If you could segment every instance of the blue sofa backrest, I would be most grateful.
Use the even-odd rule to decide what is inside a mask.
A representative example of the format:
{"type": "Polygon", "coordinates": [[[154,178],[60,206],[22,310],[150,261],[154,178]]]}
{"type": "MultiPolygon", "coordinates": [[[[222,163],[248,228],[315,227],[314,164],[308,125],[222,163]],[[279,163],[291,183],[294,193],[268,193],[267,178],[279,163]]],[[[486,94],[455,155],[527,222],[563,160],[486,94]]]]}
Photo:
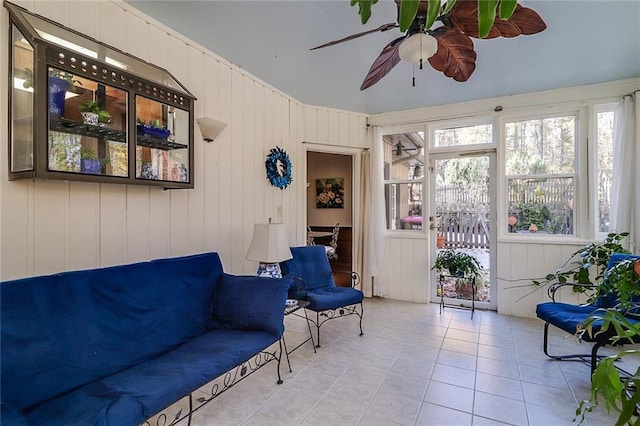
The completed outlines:
{"type": "Polygon", "coordinates": [[[2,399],[17,408],[23,410],[97,379],[150,359],[205,332],[207,328],[209,307],[216,283],[222,275],[222,265],[216,252],[204,254],[89,270],[68,272],[47,276],[33,277],[0,283],[1,365],[1,385],[2,399]]]}
{"type": "Polygon", "coordinates": [[[281,263],[281,267],[283,275],[292,275],[303,279],[306,289],[313,289],[335,287],[335,282],[332,274],[332,270],[327,257],[326,252],[323,246],[303,246],[299,247],[290,247],[293,258],[281,263]]]}

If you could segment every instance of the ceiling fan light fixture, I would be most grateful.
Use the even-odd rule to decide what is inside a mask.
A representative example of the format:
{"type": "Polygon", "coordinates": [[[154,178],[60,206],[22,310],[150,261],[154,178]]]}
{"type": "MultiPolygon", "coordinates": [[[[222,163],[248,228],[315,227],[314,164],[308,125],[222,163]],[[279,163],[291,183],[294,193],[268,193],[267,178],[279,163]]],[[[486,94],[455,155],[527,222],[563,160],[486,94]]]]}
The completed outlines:
{"type": "Polygon", "coordinates": [[[438,44],[437,39],[428,34],[422,33],[417,33],[412,35],[402,42],[399,47],[399,54],[400,58],[415,65],[419,65],[437,52],[438,44]]]}

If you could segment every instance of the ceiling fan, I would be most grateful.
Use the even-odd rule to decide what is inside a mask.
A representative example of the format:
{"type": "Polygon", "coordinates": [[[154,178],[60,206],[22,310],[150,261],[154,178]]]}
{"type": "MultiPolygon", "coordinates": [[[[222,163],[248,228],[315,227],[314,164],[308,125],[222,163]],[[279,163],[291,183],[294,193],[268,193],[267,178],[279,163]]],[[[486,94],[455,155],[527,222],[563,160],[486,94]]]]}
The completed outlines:
{"type": "MultiPolygon", "coordinates": [[[[478,0],[457,0],[448,12],[442,13],[447,7],[442,7],[436,20],[443,25],[425,28],[427,20],[428,0],[421,0],[414,20],[405,34],[387,44],[372,65],[360,88],[364,90],[378,82],[402,59],[410,62],[422,69],[423,62],[427,60],[434,69],[459,82],[467,81],[475,70],[477,57],[471,37],[478,38],[478,0]]],[[[511,18],[504,20],[496,19],[486,38],[507,37],[536,34],[546,29],[546,24],[534,10],[517,4],[511,18]]],[[[331,46],[376,32],[383,32],[399,27],[397,23],[391,22],[374,29],[358,33],[311,48],[313,50],[331,46]]],[[[401,0],[395,0],[399,14],[401,0]]]]}

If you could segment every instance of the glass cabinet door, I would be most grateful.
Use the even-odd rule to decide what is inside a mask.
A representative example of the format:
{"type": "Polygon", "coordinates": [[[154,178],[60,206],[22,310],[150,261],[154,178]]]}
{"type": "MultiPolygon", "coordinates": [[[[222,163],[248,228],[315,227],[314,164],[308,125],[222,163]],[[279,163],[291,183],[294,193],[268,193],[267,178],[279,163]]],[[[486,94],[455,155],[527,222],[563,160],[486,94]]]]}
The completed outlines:
{"type": "Polygon", "coordinates": [[[17,27],[12,26],[12,52],[11,65],[13,81],[11,95],[11,108],[10,112],[12,121],[11,134],[10,157],[11,162],[10,166],[12,172],[32,171],[34,167],[33,142],[34,137],[33,133],[34,119],[33,115],[34,107],[33,73],[34,65],[34,49],[17,27]]]}
{"type": "Polygon", "coordinates": [[[66,72],[53,67],[48,67],[48,95],[49,123],[48,152],[48,170],[77,173],[124,177],[128,176],[127,102],[128,93],[123,90],[66,72]]]}
{"type": "Polygon", "coordinates": [[[154,180],[189,183],[189,113],[185,110],[140,96],[136,96],[136,178],[148,180],[154,180]]]}

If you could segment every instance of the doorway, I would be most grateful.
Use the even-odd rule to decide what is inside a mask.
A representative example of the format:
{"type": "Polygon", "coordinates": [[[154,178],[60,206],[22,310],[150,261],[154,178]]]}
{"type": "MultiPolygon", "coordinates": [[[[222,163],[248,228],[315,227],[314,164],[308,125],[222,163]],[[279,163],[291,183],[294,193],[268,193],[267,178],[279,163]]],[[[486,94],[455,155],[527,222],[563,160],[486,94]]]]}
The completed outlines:
{"type": "MultiPolygon", "coordinates": [[[[334,255],[330,257],[330,263],[333,271],[354,271],[354,253],[353,245],[354,237],[354,207],[356,200],[354,200],[354,156],[350,154],[343,154],[314,151],[307,151],[307,227],[313,231],[315,236],[309,243],[320,245],[330,246],[333,231],[338,225],[337,242],[334,255]]],[[[333,274],[337,285],[346,286],[351,286],[350,274],[333,274]]]]}
{"type": "Polygon", "coordinates": [[[475,294],[454,278],[444,278],[442,290],[438,289],[438,278],[433,270],[431,295],[433,302],[440,302],[440,290],[446,304],[471,307],[473,295],[476,308],[497,309],[495,275],[496,266],[495,253],[496,241],[494,224],[496,223],[495,150],[477,152],[460,150],[430,155],[430,215],[434,220],[431,229],[431,242],[440,239],[431,252],[431,265],[440,250],[450,249],[468,254],[476,258],[482,268],[475,294]]]}

